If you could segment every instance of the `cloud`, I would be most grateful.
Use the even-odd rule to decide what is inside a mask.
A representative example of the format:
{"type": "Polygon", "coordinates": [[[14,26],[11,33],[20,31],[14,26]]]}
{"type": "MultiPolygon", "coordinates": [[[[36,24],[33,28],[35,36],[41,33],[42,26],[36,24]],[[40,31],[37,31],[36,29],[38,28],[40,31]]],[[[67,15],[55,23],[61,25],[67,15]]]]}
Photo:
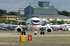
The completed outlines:
{"type": "Polygon", "coordinates": [[[31,5],[29,3],[31,2],[32,5],[35,6],[38,4],[38,1],[49,1],[50,3],[50,5],[54,6],[59,10],[66,10],[70,11],[70,0],[0,0],[0,9],[6,9],[8,11],[18,11],[19,8],[24,8],[29,5],[31,5]]]}
{"type": "Polygon", "coordinates": [[[70,10],[70,0],[58,0],[60,1],[55,1],[54,3],[50,2],[59,10],[63,10],[70,11],[69,8],[70,10]]]}
{"type": "Polygon", "coordinates": [[[0,9],[7,9],[9,11],[16,11],[20,8],[22,8],[26,7],[27,3],[25,0],[0,0],[0,9]]]}

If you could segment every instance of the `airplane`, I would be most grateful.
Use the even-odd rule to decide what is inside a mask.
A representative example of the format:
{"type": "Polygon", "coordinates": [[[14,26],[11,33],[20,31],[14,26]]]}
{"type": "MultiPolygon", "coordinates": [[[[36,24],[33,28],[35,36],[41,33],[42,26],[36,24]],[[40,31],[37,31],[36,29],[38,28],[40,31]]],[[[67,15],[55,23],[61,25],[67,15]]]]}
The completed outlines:
{"type": "MultiPolygon", "coordinates": [[[[20,28],[21,30],[23,30],[21,29],[26,27],[25,25],[21,25],[9,24],[1,23],[0,25],[0,29],[3,30],[13,30],[17,31],[17,28],[20,28]],[[21,27],[22,27],[22,28],[21,28],[21,27]]],[[[18,32],[20,32],[19,30],[18,32]]]]}
{"type": "MultiPolygon", "coordinates": [[[[39,18],[35,17],[31,18],[29,18],[26,22],[26,26],[28,30],[31,29],[36,30],[40,30],[40,28],[46,28],[44,29],[48,31],[46,32],[53,32],[53,30],[50,26],[49,24],[43,23],[42,25],[42,22],[39,18]]],[[[23,26],[18,26],[17,29],[19,28],[22,32],[22,28],[21,27],[23,26]]],[[[16,31],[21,32],[19,30],[16,31]]]]}
{"type": "Polygon", "coordinates": [[[61,26],[60,27],[64,30],[70,31],[70,24],[61,24],[61,26]]]}
{"type": "MultiPolygon", "coordinates": [[[[63,31],[70,31],[70,24],[51,25],[51,27],[55,28],[55,30],[63,30],[63,31]]],[[[54,30],[54,29],[53,30],[54,30]]]]}
{"type": "MultiPolygon", "coordinates": [[[[26,25],[19,25],[7,24],[0,24],[1,25],[5,27],[12,26],[10,27],[15,26],[15,28],[16,26],[15,31],[20,32],[24,30],[22,29],[33,30],[40,30],[40,28],[44,28],[45,30],[45,31],[49,32],[53,32],[53,29],[51,27],[57,28],[55,27],[60,28],[61,25],[49,25],[47,20],[47,23],[46,21],[42,21],[38,18],[36,17],[32,17],[34,18],[30,18],[26,21],[26,25]],[[17,30],[18,29],[20,30],[17,30]]],[[[56,30],[57,30],[57,29],[56,28],[56,30]]]]}

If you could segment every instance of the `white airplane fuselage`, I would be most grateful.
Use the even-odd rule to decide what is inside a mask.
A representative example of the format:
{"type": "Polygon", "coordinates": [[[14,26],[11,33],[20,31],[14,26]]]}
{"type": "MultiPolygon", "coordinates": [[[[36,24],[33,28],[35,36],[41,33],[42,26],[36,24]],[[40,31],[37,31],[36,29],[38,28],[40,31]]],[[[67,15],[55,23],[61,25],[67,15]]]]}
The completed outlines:
{"type": "Polygon", "coordinates": [[[33,17],[35,18],[29,18],[26,22],[27,27],[30,28],[36,29],[40,29],[41,25],[41,22],[39,18],[33,17]]]}

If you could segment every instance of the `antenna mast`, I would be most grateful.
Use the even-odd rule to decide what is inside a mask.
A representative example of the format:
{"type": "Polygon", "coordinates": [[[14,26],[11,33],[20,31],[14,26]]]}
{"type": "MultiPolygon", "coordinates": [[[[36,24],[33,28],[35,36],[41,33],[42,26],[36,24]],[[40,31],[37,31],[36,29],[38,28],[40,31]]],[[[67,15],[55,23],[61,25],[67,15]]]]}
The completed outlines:
{"type": "Polygon", "coordinates": [[[30,5],[30,18],[32,18],[32,13],[31,2],[30,5]]]}

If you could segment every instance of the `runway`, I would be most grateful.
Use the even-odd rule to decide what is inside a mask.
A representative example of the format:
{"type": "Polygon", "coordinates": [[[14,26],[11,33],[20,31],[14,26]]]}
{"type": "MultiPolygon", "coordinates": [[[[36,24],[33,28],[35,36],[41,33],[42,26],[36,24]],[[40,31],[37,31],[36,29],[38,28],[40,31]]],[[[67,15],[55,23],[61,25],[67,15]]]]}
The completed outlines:
{"type": "MultiPolygon", "coordinates": [[[[70,46],[70,45],[23,45],[26,46],[70,46]]],[[[24,46],[22,45],[0,45],[1,46],[24,46]]]]}
{"type": "MultiPolygon", "coordinates": [[[[6,44],[6,45],[4,44],[4,45],[2,45],[0,44],[0,46],[70,46],[69,41],[67,41],[67,39],[69,39],[70,38],[70,34],[45,34],[45,35],[39,35],[39,34],[38,35],[34,35],[32,34],[32,37],[36,37],[35,39],[37,40],[38,39],[38,41],[40,40],[38,38],[42,37],[47,38],[47,39],[45,39],[46,41],[43,41],[43,42],[49,41],[49,43],[48,44],[43,44],[43,45],[41,45],[41,42],[39,42],[40,45],[37,44],[34,45],[33,44],[30,45],[30,44],[27,44],[27,45],[25,44],[25,45],[22,45],[22,44],[12,44],[12,43],[9,45],[9,44],[6,44]],[[60,39],[63,39],[64,40],[64,42],[61,42],[62,40],[61,40],[58,42],[59,44],[56,44],[56,41],[60,40],[58,39],[59,37],[58,36],[61,36],[60,39]],[[55,40],[53,38],[52,41],[50,41],[51,40],[50,37],[52,38],[52,37],[55,38],[55,40]],[[62,36],[69,36],[69,37],[62,37],[62,36]],[[53,43],[55,41],[55,43],[53,43]],[[56,38],[55,38],[56,35],[56,38]],[[65,39],[62,38],[65,38],[65,39]],[[61,42],[61,45],[60,42],[61,42]],[[37,37],[39,37],[37,38],[37,37]],[[66,42],[65,41],[66,40],[66,42]],[[49,39],[48,39],[49,38],[49,39]],[[54,40],[54,41],[53,40],[54,40]],[[53,42],[52,41],[53,41],[53,42]],[[67,42],[67,43],[66,43],[67,42]],[[66,44],[65,44],[66,43],[66,44]],[[68,43],[68,44],[67,44],[68,43]],[[53,45],[52,45],[53,44],[53,45]]],[[[16,37],[20,37],[21,35],[20,33],[0,33],[0,37],[4,38],[3,37],[5,38],[6,37],[8,38],[9,37],[13,38],[13,37],[16,38],[16,37]]],[[[26,35],[27,36],[28,34],[26,35]]],[[[32,41],[33,42],[34,40],[32,41]]],[[[42,38],[41,39],[42,40],[42,38]]],[[[11,40],[11,39],[10,39],[11,40]]],[[[44,40],[44,39],[43,39],[44,40]]],[[[6,41],[6,40],[5,40],[6,41]]],[[[9,42],[9,41],[8,41],[9,42]]],[[[13,41],[14,42],[14,41],[13,41]]]]}
{"type": "MultiPolygon", "coordinates": [[[[20,37],[21,35],[22,34],[16,33],[0,33],[0,37],[20,37]]],[[[70,34],[51,34],[39,35],[35,35],[31,34],[34,38],[35,37],[41,37],[45,36],[43,37],[52,36],[70,36],[70,34]]],[[[25,36],[30,35],[30,34],[29,34],[28,34],[25,36]]]]}

